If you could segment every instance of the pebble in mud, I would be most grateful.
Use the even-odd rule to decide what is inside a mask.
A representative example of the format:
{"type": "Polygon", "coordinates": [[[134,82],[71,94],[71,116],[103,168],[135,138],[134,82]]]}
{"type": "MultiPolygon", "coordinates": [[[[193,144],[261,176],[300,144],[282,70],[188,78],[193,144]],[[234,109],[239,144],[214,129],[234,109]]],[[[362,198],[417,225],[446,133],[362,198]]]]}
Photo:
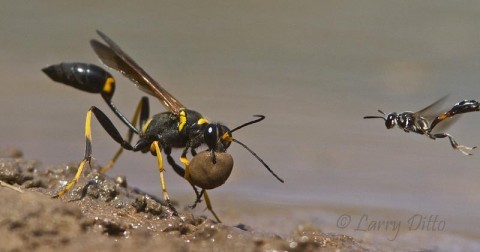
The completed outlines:
{"type": "Polygon", "coordinates": [[[23,157],[23,153],[21,150],[14,147],[0,147],[0,157],[3,158],[19,158],[23,157]]]}
{"type": "MultiPolygon", "coordinates": [[[[0,180],[10,184],[16,184],[21,185],[28,181],[32,182],[34,179],[34,173],[36,172],[36,168],[39,166],[39,162],[30,160],[19,159],[13,158],[0,158],[0,180]]],[[[35,182],[34,185],[42,185],[41,182],[35,182]]],[[[44,186],[37,186],[42,187],[44,186]]]]}

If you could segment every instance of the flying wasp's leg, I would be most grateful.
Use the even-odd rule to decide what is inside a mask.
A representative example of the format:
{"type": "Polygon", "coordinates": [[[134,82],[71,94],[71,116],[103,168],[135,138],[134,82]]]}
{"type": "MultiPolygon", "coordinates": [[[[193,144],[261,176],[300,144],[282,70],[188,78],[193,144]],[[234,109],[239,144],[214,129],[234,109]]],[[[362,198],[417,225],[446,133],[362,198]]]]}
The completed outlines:
{"type": "Polygon", "coordinates": [[[212,214],[215,218],[218,223],[221,223],[221,221],[213,209],[211,202],[207,193],[205,189],[202,189],[201,195],[202,194],[203,194],[207,207],[207,208],[212,214]]]}
{"type": "MultiPolygon", "coordinates": [[[[136,125],[139,117],[140,117],[139,125],[139,129],[142,129],[149,116],[149,106],[148,97],[142,97],[142,98],[137,107],[131,122],[134,125],[136,125]]],[[[121,146],[110,162],[100,170],[100,173],[105,173],[111,168],[112,168],[115,163],[124,150],[121,146]]],[[[130,127],[125,138],[128,143],[131,143],[133,136],[134,132],[130,127]]]]}
{"type": "Polygon", "coordinates": [[[475,147],[477,146],[472,147],[461,145],[458,144],[453,138],[450,134],[446,133],[439,133],[429,136],[432,137],[433,135],[433,139],[438,138],[443,138],[448,137],[450,141],[451,145],[454,149],[458,150],[465,155],[472,155],[472,154],[467,152],[468,150],[472,150],[478,147],[475,147]]]}
{"type": "Polygon", "coordinates": [[[127,142],[123,140],[120,134],[113,124],[103,112],[94,106],[92,106],[88,111],[86,117],[85,131],[85,135],[86,145],[84,158],[80,164],[78,168],[77,172],[73,180],[62,190],[57,193],[54,197],[58,197],[64,194],[72,188],[78,181],[87,162],[90,164],[91,160],[92,152],[92,147],[91,124],[91,116],[92,112],[105,130],[109,133],[110,136],[124,148],[128,150],[133,150],[134,148],[127,142]]]}
{"type": "Polygon", "coordinates": [[[151,146],[152,151],[155,151],[157,157],[158,163],[158,167],[160,174],[160,179],[162,187],[162,190],[165,202],[172,211],[175,216],[179,216],[177,212],[171,203],[170,200],[168,193],[166,189],[166,186],[164,178],[164,171],[162,157],[161,152],[158,141],[154,141],[151,146]]]}

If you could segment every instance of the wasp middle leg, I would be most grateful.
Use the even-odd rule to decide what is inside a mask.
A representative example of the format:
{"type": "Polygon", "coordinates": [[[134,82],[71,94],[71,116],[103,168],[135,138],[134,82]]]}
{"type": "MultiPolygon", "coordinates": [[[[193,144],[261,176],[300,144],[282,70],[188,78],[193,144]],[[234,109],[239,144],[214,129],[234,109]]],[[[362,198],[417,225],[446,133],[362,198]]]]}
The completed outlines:
{"type": "MultiPolygon", "coordinates": [[[[149,106],[148,97],[142,97],[141,101],[138,104],[131,122],[132,125],[136,125],[138,121],[139,128],[140,130],[143,128],[149,117],[149,106]],[[140,117],[139,122],[138,120],[140,117]]],[[[124,148],[120,147],[110,162],[100,170],[100,173],[105,173],[111,168],[112,168],[115,163],[119,157],[122,153],[124,148]]],[[[131,143],[133,136],[134,133],[137,133],[132,129],[130,127],[125,138],[128,143],[131,143]]]]}

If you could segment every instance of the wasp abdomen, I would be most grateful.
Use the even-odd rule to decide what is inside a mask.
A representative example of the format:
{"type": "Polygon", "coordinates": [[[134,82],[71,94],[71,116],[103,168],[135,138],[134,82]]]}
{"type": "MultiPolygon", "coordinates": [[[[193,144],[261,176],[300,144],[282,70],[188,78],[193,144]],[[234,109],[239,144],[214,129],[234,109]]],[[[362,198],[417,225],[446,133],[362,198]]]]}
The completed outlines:
{"type": "Polygon", "coordinates": [[[114,91],[114,78],[106,71],[100,67],[92,64],[80,63],[59,63],[61,64],[52,65],[41,70],[50,77],[54,81],[65,84],[84,91],[92,93],[99,93],[106,94],[111,97],[114,91]]]}

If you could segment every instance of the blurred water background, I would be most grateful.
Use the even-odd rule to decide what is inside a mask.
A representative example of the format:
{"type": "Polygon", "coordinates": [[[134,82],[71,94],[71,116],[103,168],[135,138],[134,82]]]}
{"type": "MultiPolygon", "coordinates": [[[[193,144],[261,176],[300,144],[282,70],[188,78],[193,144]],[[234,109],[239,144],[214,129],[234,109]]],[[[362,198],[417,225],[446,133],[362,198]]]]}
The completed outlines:
{"type": "MultiPolygon", "coordinates": [[[[139,2],[121,1],[3,1],[0,11],[0,85],[1,145],[20,147],[27,158],[38,159],[47,164],[59,164],[82,160],[84,149],[84,123],[86,110],[94,104],[109,114],[122,132],[127,130],[110,112],[99,95],[90,95],[52,82],[39,70],[50,64],[77,61],[101,64],[88,43],[98,29],[110,36],[157,80],[183,103],[213,121],[221,121],[232,128],[251,119],[254,114],[265,114],[267,120],[234,133],[236,137],[258,153],[286,182],[282,184],[275,180],[258,161],[240,146],[233,144],[229,150],[235,160],[234,173],[225,185],[209,193],[217,212],[227,224],[243,223],[259,229],[286,235],[298,224],[310,223],[326,232],[345,233],[379,246],[398,248],[461,250],[480,249],[476,239],[480,238],[480,151],[469,157],[452,150],[447,140],[431,140],[423,136],[405,133],[398,129],[387,131],[381,120],[363,120],[364,115],[377,115],[377,109],[392,111],[418,110],[448,93],[447,107],[464,99],[480,99],[480,3],[473,1],[452,2],[428,1],[163,1],[139,2]],[[442,231],[425,228],[410,229],[408,220],[417,213],[425,220],[433,216],[444,223],[442,231]],[[389,220],[401,222],[400,233],[386,227],[366,231],[369,223],[389,220]],[[350,216],[351,224],[339,229],[343,214],[350,216]]],[[[124,153],[110,175],[126,175],[129,183],[161,197],[161,191],[155,158],[137,153],[124,153]]],[[[448,130],[462,145],[480,145],[480,114],[472,113],[464,116],[448,130]]],[[[143,93],[119,74],[111,71],[117,77],[117,89],[113,100],[126,115],[131,115],[143,93]]],[[[99,164],[107,164],[118,147],[95,121],[93,127],[94,157],[99,164]]],[[[167,167],[167,186],[171,196],[184,206],[193,202],[194,196],[189,185],[167,167]]],[[[151,112],[161,112],[165,109],[151,97],[151,112]]],[[[194,213],[209,215],[201,206],[194,213]]]]}

